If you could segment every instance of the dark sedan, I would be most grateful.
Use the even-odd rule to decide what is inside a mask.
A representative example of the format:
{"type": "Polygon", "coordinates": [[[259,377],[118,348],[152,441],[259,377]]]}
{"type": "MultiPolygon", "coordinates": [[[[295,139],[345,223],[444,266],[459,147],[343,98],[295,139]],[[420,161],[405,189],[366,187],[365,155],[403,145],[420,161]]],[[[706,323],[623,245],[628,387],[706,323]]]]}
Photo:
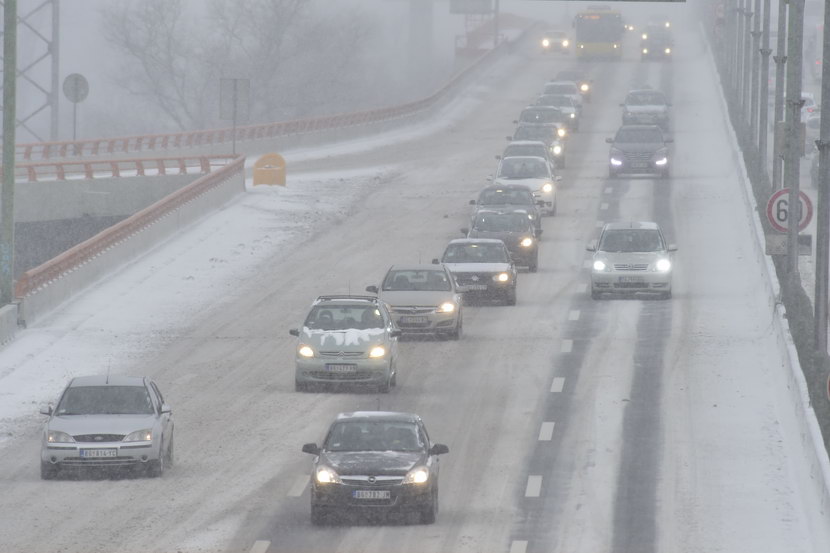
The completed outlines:
{"type": "Polygon", "coordinates": [[[438,509],[438,497],[439,455],[449,452],[447,445],[431,443],[422,419],[416,414],[378,411],[345,413],[339,414],[331,425],[321,446],[311,443],[304,445],[301,451],[315,455],[311,479],[311,520],[314,525],[323,524],[334,511],[360,511],[369,512],[412,511],[418,513],[423,524],[430,524],[435,521],[438,509]]]}
{"type": "Polygon", "coordinates": [[[614,138],[605,139],[611,146],[609,154],[609,176],[613,178],[623,173],[636,174],[655,174],[667,179],[670,174],[670,163],[668,145],[674,141],[664,136],[660,127],[655,125],[623,125],[617,132],[614,138]]]}
{"type": "Polygon", "coordinates": [[[499,210],[481,209],[474,214],[472,229],[460,229],[469,238],[485,238],[502,240],[507,248],[513,261],[518,265],[528,267],[529,272],[536,272],[538,268],[538,236],[541,235],[541,229],[535,232],[527,211],[521,209],[499,210]]]}
{"type": "MultiPolygon", "coordinates": [[[[523,209],[527,213],[527,217],[531,220],[537,236],[541,234],[541,207],[545,206],[545,202],[534,197],[533,192],[528,186],[521,184],[498,184],[486,187],[481,191],[477,200],[470,200],[470,205],[476,206],[476,212],[482,208],[494,210],[504,210],[523,209]]],[[[475,211],[471,222],[475,221],[475,211]]]]}

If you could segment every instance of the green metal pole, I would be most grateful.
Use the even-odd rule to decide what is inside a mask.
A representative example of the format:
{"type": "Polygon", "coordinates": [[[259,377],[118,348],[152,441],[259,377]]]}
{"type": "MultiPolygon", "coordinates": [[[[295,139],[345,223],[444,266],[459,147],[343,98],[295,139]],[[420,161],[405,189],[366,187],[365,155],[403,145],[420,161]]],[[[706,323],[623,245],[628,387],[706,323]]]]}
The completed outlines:
{"type": "Polygon", "coordinates": [[[3,149],[2,160],[3,164],[2,189],[0,196],[0,304],[5,305],[11,303],[14,297],[13,274],[14,260],[14,218],[15,154],[16,98],[16,83],[17,61],[16,49],[17,35],[17,0],[6,0],[4,7],[3,97],[3,149]]]}

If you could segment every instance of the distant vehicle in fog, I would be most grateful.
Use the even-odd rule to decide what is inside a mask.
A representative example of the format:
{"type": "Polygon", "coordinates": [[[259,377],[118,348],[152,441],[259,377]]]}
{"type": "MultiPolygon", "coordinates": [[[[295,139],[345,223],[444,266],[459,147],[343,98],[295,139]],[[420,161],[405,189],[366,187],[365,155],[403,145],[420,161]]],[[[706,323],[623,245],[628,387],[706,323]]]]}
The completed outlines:
{"type": "Polygon", "coordinates": [[[606,139],[611,145],[609,156],[609,176],[613,178],[625,173],[630,174],[654,174],[667,178],[670,174],[670,164],[668,146],[673,140],[669,138],[665,138],[661,129],[656,125],[623,125],[617,132],[615,137],[606,139]]]}

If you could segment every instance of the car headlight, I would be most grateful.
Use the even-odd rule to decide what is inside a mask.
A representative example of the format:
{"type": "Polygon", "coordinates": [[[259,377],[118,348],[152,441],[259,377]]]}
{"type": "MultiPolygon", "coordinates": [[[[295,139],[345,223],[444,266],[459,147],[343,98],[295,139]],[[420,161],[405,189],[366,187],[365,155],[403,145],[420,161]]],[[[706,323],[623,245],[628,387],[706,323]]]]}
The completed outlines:
{"type": "Polygon", "coordinates": [[[665,48],[664,52],[666,53],[664,54],[671,54],[671,48],[665,48]]]}
{"type": "Polygon", "coordinates": [[[505,272],[506,273],[500,273],[496,275],[493,276],[493,280],[497,281],[498,282],[506,282],[510,280],[510,276],[509,274],[505,272]]]}
{"type": "Polygon", "coordinates": [[[420,466],[422,467],[416,467],[410,470],[406,475],[403,481],[403,484],[423,484],[427,482],[429,478],[429,468],[420,466]]]}
{"type": "Polygon", "coordinates": [[[553,151],[554,155],[561,155],[562,151],[562,147],[560,145],[557,145],[553,146],[553,151]]]}
{"type": "Polygon", "coordinates": [[[657,261],[656,266],[657,271],[662,272],[667,272],[671,270],[671,261],[664,258],[657,261]]]}
{"type": "Polygon", "coordinates": [[[342,482],[338,474],[333,470],[327,467],[321,466],[317,468],[315,475],[316,481],[321,484],[326,484],[333,483],[338,484],[342,482]]]}
{"type": "Polygon", "coordinates": [[[533,245],[533,239],[529,237],[525,237],[520,241],[520,245],[523,247],[529,247],[533,245]]]}
{"type": "Polygon", "coordinates": [[[561,128],[557,129],[557,135],[561,138],[562,138],[566,135],[566,131],[564,128],[561,128]]]}
{"type": "Polygon", "coordinates": [[[596,271],[605,271],[606,269],[606,265],[603,261],[599,260],[595,260],[593,264],[593,269],[596,271]]]}
{"type": "Polygon", "coordinates": [[[642,40],[646,40],[648,39],[648,35],[645,33],[644,32],[641,36],[642,40]]]}
{"type": "Polygon", "coordinates": [[[58,431],[49,431],[47,434],[47,443],[68,443],[75,442],[74,438],[68,434],[64,432],[58,431]]]}
{"type": "Polygon", "coordinates": [[[455,303],[449,302],[445,302],[438,307],[436,311],[440,313],[451,313],[455,311],[456,307],[455,303]]]}
{"type": "Polygon", "coordinates": [[[587,92],[590,88],[590,86],[586,83],[584,83],[580,85],[580,91],[583,92],[587,92]]]}
{"type": "Polygon", "coordinates": [[[575,113],[571,113],[569,114],[571,119],[574,119],[576,117],[575,113]]]}
{"type": "Polygon", "coordinates": [[[301,345],[298,349],[298,354],[303,357],[309,358],[314,357],[314,351],[310,346],[306,345],[301,345]]]}
{"type": "Polygon", "coordinates": [[[617,44],[613,44],[613,48],[616,49],[618,49],[619,45],[617,44]]]}
{"type": "Polygon", "coordinates": [[[542,191],[546,193],[549,193],[553,191],[553,185],[550,183],[545,183],[542,187],[542,191]]]}
{"type": "Polygon", "coordinates": [[[667,164],[668,160],[665,156],[655,161],[655,164],[659,166],[663,166],[667,164]]]}
{"type": "Polygon", "coordinates": [[[369,357],[372,358],[379,358],[384,357],[386,353],[386,349],[382,346],[375,346],[370,350],[369,357]]]}
{"type": "Polygon", "coordinates": [[[666,28],[670,28],[671,27],[671,23],[667,21],[666,23],[665,21],[665,26],[666,28]]]}
{"type": "Polygon", "coordinates": [[[546,38],[542,40],[542,46],[546,48],[549,47],[550,43],[549,39],[546,38]]]}
{"type": "Polygon", "coordinates": [[[648,54],[648,50],[647,48],[643,48],[642,51],[643,54],[648,54]]]}
{"type": "Polygon", "coordinates": [[[124,437],[122,441],[127,442],[133,442],[152,441],[152,429],[146,429],[133,432],[124,437]]]}
{"type": "Polygon", "coordinates": [[[569,40],[566,39],[562,41],[562,46],[564,47],[568,47],[570,43],[569,44],[569,40]]]}
{"type": "Polygon", "coordinates": [[[622,165],[622,160],[618,159],[614,157],[611,157],[610,160],[611,165],[616,166],[618,166],[622,165]]]}

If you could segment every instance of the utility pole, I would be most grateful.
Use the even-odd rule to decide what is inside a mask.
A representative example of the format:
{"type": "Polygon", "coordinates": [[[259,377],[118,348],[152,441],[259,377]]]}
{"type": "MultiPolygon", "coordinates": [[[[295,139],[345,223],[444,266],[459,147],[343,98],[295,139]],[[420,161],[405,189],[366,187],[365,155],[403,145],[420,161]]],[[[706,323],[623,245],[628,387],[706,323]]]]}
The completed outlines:
{"type": "Polygon", "coordinates": [[[2,188],[0,195],[0,265],[0,304],[7,305],[12,302],[14,295],[14,213],[16,108],[17,38],[17,0],[6,0],[4,5],[3,72],[3,144],[2,159],[3,163],[2,188]]]}
{"type": "Polygon", "coordinates": [[[768,120],[769,112],[768,97],[769,99],[769,58],[772,52],[770,48],[770,35],[769,37],[771,22],[770,12],[771,6],[771,0],[764,0],[764,12],[762,38],[762,46],[760,52],[762,56],[760,83],[761,88],[760,93],[760,100],[759,107],[760,109],[758,142],[760,155],[760,165],[765,175],[769,173],[767,158],[769,124],[768,120]]]}
{"type": "Polygon", "coordinates": [[[787,59],[786,51],[787,23],[787,0],[778,0],[779,5],[778,18],[778,31],[776,53],[774,57],[776,68],[774,112],[774,122],[773,126],[774,132],[772,178],[772,189],[777,190],[782,188],[782,168],[783,164],[782,139],[779,135],[779,122],[784,121],[784,72],[787,59]]]}
{"type": "Polygon", "coordinates": [[[752,54],[751,75],[750,112],[749,120],[750,122],[750,139],[753,143],[757,140],[758,132],[759,104],[759,79],[761,58],[760,55],[761,25],[761,0],[755,0],[754,6],[753,30],[751,33],[753,44],[751,50],[752,54]]]}
{"type": "Polygon", "coordinates": [[[752,86],[751,77],[752,41],[751,30],[751,21],[754,14],[751,8],[751,4],[752,0],[744,0],[744,6],[742,12],[744,18],[742,38],[743,42],[742,46],[743,50],[741,102],[741,113],[744,124],[744,128],[742,132],[746,133],[752,117],[749,113],[751,104],[750,99],[752,86]]]}
{"type": "Polygon", "coordinates": [[[737,0],[736,5],[736,22],[735,45],[736,49],[735,70],[735,80],[736,84],[735,89],[735,106],[740,115],[738,119],[742,123],[744,119],[743,112],[744,105],[743,102],[743,93],[744,83],[743,74],[744,43],[743,39],[745,27],[745,22],[743,4],[744,0],[737,0]]]}
{"type": "Polygon", "coordinates": [[[500,0],[495,0],[494,10],[493,25],[494,30],[493,45],[493,49],[497,48],[499,43],[500,23],[499,19],[500,17],[500,0]]]}
{"type": "Polygon", "coordinates": [[[814,308],[815,318],[815,340],[817,352],[827,353],[828,313],[828,282],[830,274],[830,205],[830,63],[825,62],[830,59],[830,9],[825,5],[824,16],[823,49],[822,80],[820,134],[819,139],[816,143],[819,153],[817,212],[816,271],[814,308]]]}
{"type": "Polygon", "coordinates": [[[788,44],[787,55],[788,59],[786,84],[787,92],[787,105],[784,176],[786,185],[789,189],[788,214],[787,272],[792,284],[798,276],[798,246],[797,242],[800,218],[800,185],[799,180],[801,148],[798,144],[800,137],[801,109],[803,101],[801,96],[804,0],[789,0],[790,8],[788,27],[788,44]]]}

